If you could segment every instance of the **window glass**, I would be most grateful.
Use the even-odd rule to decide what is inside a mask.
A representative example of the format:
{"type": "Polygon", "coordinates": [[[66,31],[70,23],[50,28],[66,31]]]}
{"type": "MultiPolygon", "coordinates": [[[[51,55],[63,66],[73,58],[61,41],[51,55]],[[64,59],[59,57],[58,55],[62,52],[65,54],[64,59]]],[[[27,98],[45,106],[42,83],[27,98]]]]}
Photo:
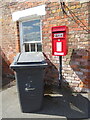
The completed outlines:
{"type": "Polygon", "coordinates": [[[23,42],[27,42],[36,41],[41,41],[40,28],[40,20],[34,20],[30,21],[22,22],[23,38],[23,42]]]}
{"type": "Polygon", "coordinates": [[[29,44],[25,43],[25,52],[29,52],[29,44]]]}
{"type": "Polygon", "coordinates": [[[42,47],[41,43],[38,43],[37,46],[37,50],[38,52],[42,51],[42,47]]]}
{"type": "Polygon", "coordinates": [[[31,52],[34,52],[35,50],[35,44],[33,42],[31,45],[31,52]]]}

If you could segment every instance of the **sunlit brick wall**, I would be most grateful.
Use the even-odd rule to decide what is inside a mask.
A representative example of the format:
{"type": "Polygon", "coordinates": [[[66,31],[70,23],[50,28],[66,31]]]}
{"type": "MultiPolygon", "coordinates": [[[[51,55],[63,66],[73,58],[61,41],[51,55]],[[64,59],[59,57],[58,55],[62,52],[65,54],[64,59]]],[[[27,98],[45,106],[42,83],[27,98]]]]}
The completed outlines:
{"type": "MultiPolygon", "coordinates": [[[[1,20],[2,22],[2,50],[5,56],[6,57],[4,57],[7,64],[9,64],[13,61],[13,57],[17,54],[16,53],[20,51],[20,40],[18,23],[12,21],[12,13],[16,11],[22,10],[40,5],[45,4],[46,4],[46,15],[42,17],[42,30],[43,48],[43,52],[45,55],[49,64],[49,68],[48,66],[45,73],[45,83],[50,84],[57,84],[58,82],[59,59],[57,56],[52,56],[52,52],[51,33],[51,27],[54,26],[60,26],[64,25],[68,26],[69,30],[68,37],[68,53],[67,55],[63,57],[63,83],[64,86],[68,86],[74,90],[79,92],[82,91],[88,91],[90,88],[90,75],[89,77],[90,69],[90,50],[89,45],[90,43],[89,34],[87,31],[83,30],[82,24],[79,24],[79,25],[73,21],[69,11],[67,10],[69,9],[65,9],[67,13],[70,17],[69,17],[64,14],[63,13],[59,2],[50,2],[46,1],[42,2],[33,2],[28,1],[24,2],[19,2],[4,3],[4,5],[2,7],[3,11],[1,20]]],[[[89,14],[90,14],[89,10],[90,2],[68,2],[66,4],[71,11],[88,27],[88,25],[90,29],[89,22],[89,14]]]]}

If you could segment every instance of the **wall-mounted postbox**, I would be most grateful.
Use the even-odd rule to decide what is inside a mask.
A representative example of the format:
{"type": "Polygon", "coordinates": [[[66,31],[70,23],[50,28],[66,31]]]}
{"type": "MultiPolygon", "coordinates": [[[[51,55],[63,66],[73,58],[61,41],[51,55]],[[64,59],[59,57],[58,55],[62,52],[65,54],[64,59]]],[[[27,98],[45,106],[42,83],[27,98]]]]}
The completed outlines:
{"type": "Polygon", "coordinates": [[[67,37],[68,27],[66,26],[54,26],[56,27],[52,27],[52,55],[57,56],[65,56],[66,55],[68,51],[67,44],[67,37]]]}

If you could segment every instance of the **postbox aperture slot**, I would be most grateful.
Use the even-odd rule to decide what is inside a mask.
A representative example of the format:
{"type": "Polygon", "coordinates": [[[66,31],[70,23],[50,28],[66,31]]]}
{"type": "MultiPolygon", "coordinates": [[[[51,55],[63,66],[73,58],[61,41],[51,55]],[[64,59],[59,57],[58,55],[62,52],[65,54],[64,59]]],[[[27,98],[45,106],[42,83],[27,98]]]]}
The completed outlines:
{"type": "Polygon", "coordinates": [[[61,38],[65,38],[65,32],[54,32],[53,31],[52,36],[54,39],[61,38]]]}
{"type": "Polygon", "coordinates": [[[64,34],[62,33],[55,33],[54,36],[54,38],[63,37],[64,37],[64,34]]]}

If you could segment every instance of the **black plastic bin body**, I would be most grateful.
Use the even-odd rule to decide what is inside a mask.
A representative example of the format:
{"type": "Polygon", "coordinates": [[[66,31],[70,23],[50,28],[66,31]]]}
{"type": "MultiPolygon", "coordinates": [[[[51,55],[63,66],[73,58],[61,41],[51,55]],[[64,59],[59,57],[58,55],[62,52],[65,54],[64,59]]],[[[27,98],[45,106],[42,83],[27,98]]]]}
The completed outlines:
{"type": "Polygon", "coordinates": [[[21,53],[20,55],[20,53],[16,56],[14,62],[9,66],[15,71],[15,75],[17,82],[18,89],[19,93],[19,96],[21,107],[22,112],[33,112],[37,111],[42,107],[43,97],[43,87],[44,83],[43,79],[44,73],[44,69],[47,65],[47,63],[45,62],[43,54],[41,52],[39,53],[31,53],[25,52],[27,53],[21,53]]]}

